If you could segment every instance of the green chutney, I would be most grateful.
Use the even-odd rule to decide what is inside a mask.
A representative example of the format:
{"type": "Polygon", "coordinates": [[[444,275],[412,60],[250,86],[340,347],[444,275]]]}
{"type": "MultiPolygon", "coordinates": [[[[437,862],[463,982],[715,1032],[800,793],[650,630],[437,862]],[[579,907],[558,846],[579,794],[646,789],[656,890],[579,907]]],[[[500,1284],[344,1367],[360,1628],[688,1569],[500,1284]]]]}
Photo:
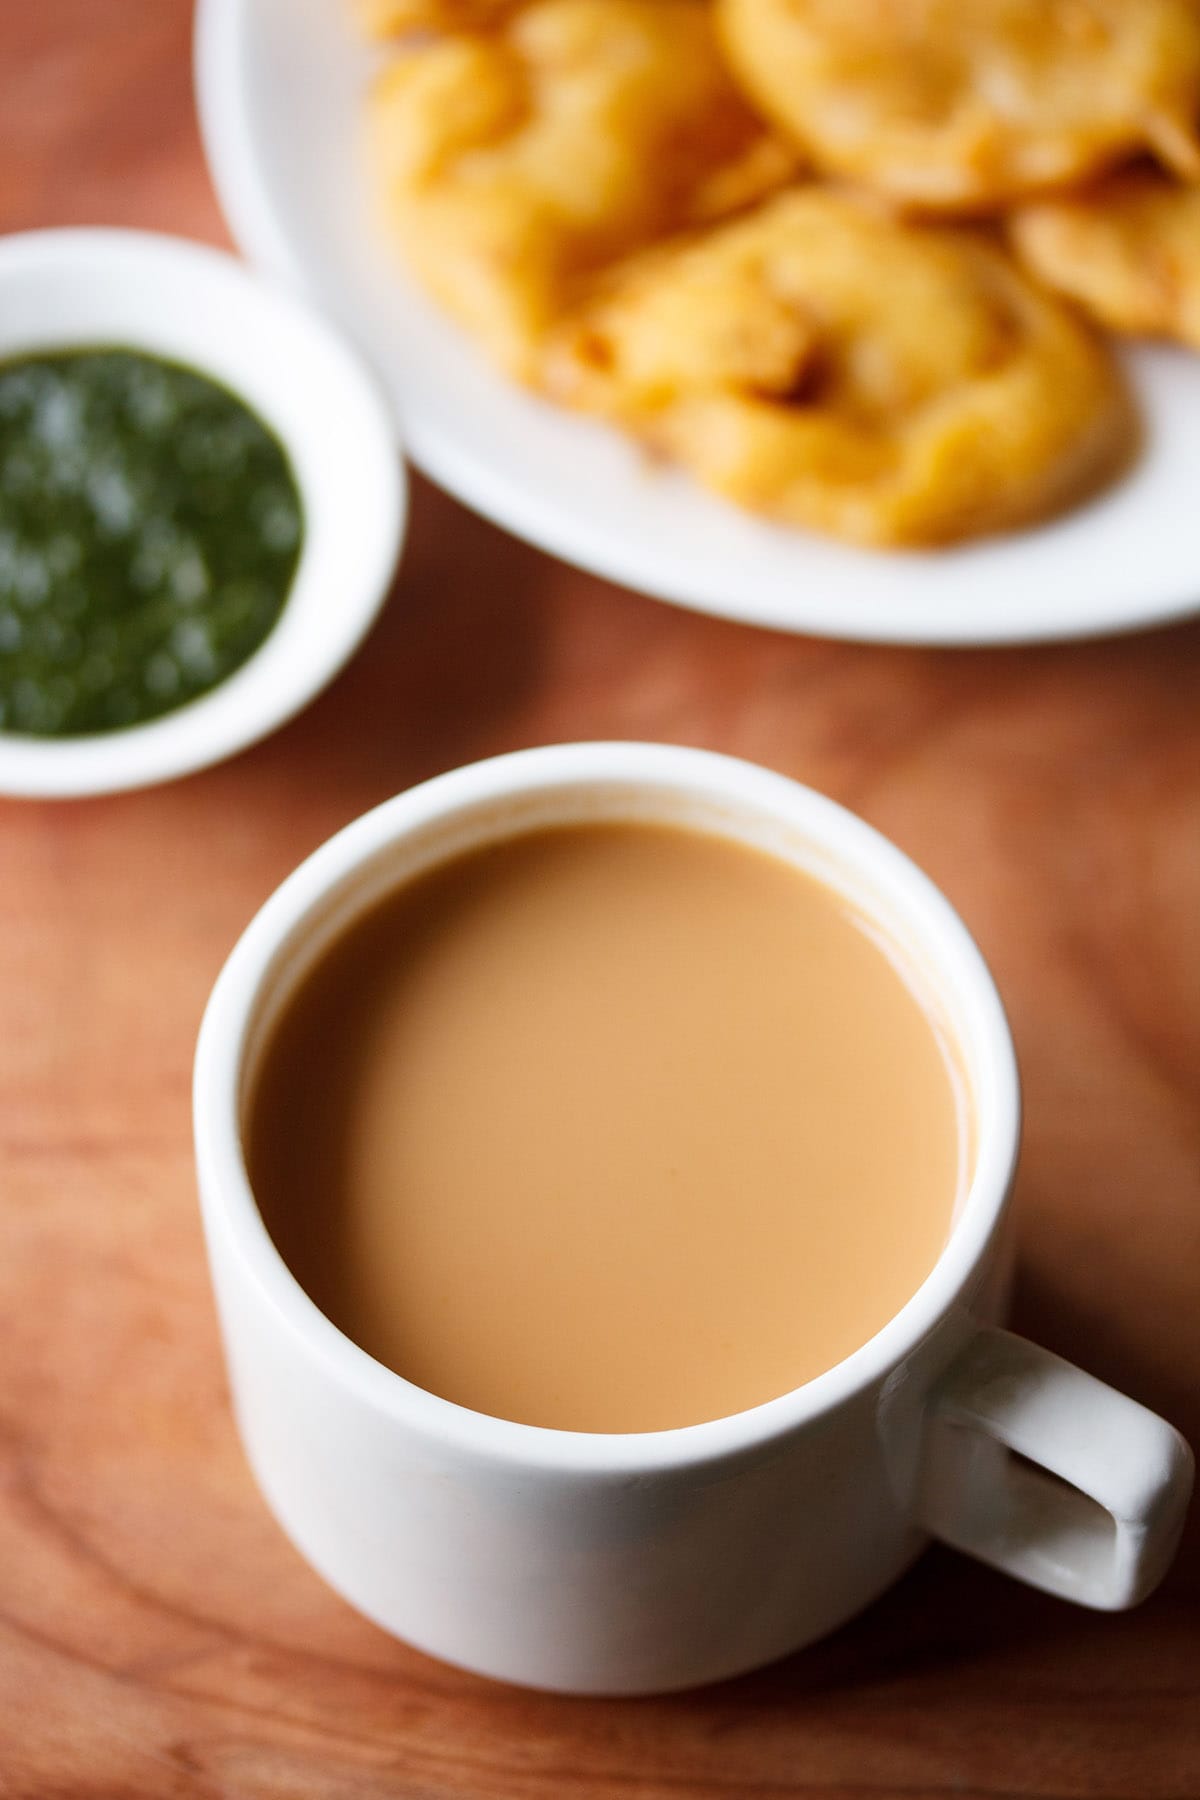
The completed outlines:
{"type": "Polygon", "coordinates": [[[265,640],[283,611],[299,559],[304,531],[300,493],[287,456],[274,434],[230,390],[191,369],[131,349],[101,347],[23,356],[0,364],[0,732],[59,737],[120,730],[169,713],[212,689],[241,666],[265,640]]]}

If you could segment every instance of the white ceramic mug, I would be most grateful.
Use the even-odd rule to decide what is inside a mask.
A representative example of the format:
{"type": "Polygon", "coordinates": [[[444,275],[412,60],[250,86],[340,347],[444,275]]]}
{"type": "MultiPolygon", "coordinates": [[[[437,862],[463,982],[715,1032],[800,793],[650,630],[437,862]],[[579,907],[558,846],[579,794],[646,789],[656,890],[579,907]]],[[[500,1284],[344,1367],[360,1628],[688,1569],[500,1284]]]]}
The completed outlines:
{"type": "Polygon", "coordinates": [[[1006,1019],[984,962],[948,902],[896,848],[833,802],[761,768],[694,750],[635,744],[590,744],[537,749],[462,769],[407,792],[349,826],[304,863],[264,906],[230,957],[206,1011],[195,1067],[195,1127],[204,1219],[237,1416],[250,1463],[281,1526],[329,1583],[375,1622],[435,1656],[505,1680],[578,1693],[643,1693],[712,1681],[776,1658],[830,1632],[893,1582],[934,1535],[1040,1587],[1099,1608],[1125,1608],[1153,1588],[1173,1555],[1191,1485],[1191,1453],[1169,1424],[1053,1355],[996,1327],[1006,1294],[1006,1208],[1020,1136],[1017,1074],[1006,1019]],[[598,819],[693,825],[774,851],[846,894],[919,974],[966,1071],[976,1124],[974,1174],[941,1258],[909,1303],[858,1352],[786,1396],[720,1421],[638,1435],[585,1434],[531,1427],[473,1413],[407,1383],[350,1342],[309,1300],[274,1249],[250,1192],[241,1146],[241,1113],[260,1047],[297,980],[356,914],[401,880],[471,846],[541,826],[598,819]]]}

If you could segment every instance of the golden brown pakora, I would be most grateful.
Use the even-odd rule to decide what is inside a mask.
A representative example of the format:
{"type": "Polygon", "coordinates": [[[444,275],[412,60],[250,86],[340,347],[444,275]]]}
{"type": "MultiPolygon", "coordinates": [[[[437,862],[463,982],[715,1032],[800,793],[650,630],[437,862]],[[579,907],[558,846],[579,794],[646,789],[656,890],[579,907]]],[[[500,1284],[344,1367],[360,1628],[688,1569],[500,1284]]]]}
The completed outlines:
{"type": "Polygon", "coordinates": [[[767,131],[736,89],[721,58],[709,8],[690,0],[532,0],[495,31],[437,39],[399,56],[374,90],[371,108],[374,155],[389,212],[415,273],[438,300],[477,336],[501,366],[524,379],[541,338],[601,266],[673,230],[729,213],[779,186],[795,170],[795,155],[767,131]]]}
{"type": "Polygon", "coordinates": [[[482,28],[495,23],[504,15],[514,10],[523,0],[352,0],[352,7],[361,28],[368,36],[382,40],[419,31],[445,31],[482,28]]]}
{"type": "Polygon", "coordinates": [[[1110,328],[1125,333],[1166,337],[1200,349],[1200,186],[1183,186],[1156,171],[1138,169],[1115,175],[1077,194],[1047,200],[1019,210],[1010,222],[1011,241],[1029,270],[1049,286],[1070,297],[1110,328]]]}
{"type": "Polygon", "coordinates": [[[814,187],[791,190],[737,221],[642,255],[609,279],[605,291],[556,334],[547,351],[546,386],[557,398],[630,427],[714,490],[762,514],[873,546],[929,546],[996,531],[1048,514],[1088,492],[1119,464],[1133,437],[1130,401],[1106,349],[1062,306],[1023,277],[1003,251],[972,231],[904,225],[870,202],[814,187]]]}
{"type": "Polygon", "coordinates": [[[718,0],[719,23],[732,63],[752,98],[805,148],[820,167],[878,189],[897,203],[930,210],[976,211],[1071,183],[1143,149],[1189,179],[1200,179],[1200,5],[1187,0],[718,0]]]}

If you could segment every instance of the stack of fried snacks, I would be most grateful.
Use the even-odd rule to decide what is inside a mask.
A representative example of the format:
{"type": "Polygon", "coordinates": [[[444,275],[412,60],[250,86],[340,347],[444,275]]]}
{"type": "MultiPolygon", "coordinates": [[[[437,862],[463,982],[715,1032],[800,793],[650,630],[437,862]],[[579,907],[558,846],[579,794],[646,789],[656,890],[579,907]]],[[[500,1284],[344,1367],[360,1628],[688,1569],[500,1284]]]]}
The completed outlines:
{"type": "Polygon", "coordinates": [[[1200,0],[353,0],[362,25],[392,52],[370,97],[371,152],[389,223],[421,283],[514,379],[629,430],[726,498],[774,519],[878,547],[939,545],[1026,524],[1083,500],[1125,465],[1138,433],[1122,374],[1094,325],[1200,343],[1200,0]]]}

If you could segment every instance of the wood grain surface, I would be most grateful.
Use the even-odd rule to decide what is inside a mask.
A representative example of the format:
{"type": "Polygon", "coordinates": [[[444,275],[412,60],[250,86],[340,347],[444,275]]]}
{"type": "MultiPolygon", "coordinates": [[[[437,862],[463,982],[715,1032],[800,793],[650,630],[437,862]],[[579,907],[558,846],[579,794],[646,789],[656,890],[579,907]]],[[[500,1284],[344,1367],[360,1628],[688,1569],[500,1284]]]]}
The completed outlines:
{"type": "MultiPolygon", "coordinates": [[[[72,805],[0,803],[0,1788],[5,1800],[277,1800],[498,1796],[508,1800],[724,1800],[1086,1797],[1096,1800],[1194,1800],[1200,1793],[1200,1538],[1195,1515],[1178,1564],[1157,1597],[1129,1616],[1091,1616],[935,1550],[875,1609],[822,1646],[736,1684],[662,1701],[580,1702],[523,1694],[448,1670],[388,1639],[336,1600],[288,1547],[257,1497],[233,1434],[200,1241],[189,1148],[188,1081],[195,1027],[216,970],[250,914],[302,856],[363,809],[437,770],[510,747],[582,736],[639,736],[711,746],[760,760],[831,792],[890,834],[941,882],[983,945],[1010,1008],[1028,1090],[1017,1325],[1200,1434],[1200,628],[1030,653],[932,653],[794,640],[689,616],[582,576],[509,539],[418,481],[410,549],[383,622],[335,688],[271,742],[208,774],[140,795],[72,805]]],[[[1,0],[0,227],[122,221],[223,241],[192,118],[185,0],[1,0]]]]}

